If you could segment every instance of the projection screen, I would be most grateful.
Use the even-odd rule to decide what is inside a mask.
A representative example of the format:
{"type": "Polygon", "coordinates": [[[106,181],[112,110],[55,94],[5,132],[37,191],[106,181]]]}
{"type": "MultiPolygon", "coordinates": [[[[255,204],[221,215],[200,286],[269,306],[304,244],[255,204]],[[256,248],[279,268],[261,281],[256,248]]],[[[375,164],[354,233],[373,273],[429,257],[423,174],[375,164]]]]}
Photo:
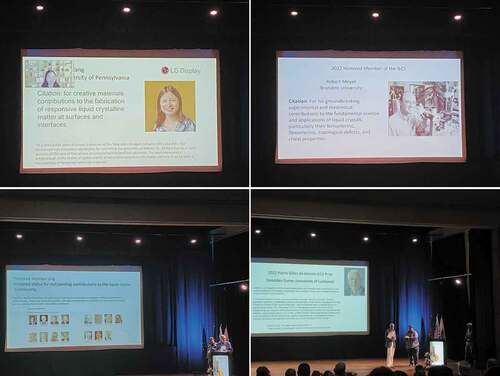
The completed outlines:
{"type": "Polygon", "coordinates": [[[220,115],[219,63],[217,50],[99,50],[77,49],[22,49],[22,143],[20,173],[147,173],[180,171],[199,172],[222,171],[220,115]]]}
{"type": "Polygon", "coordinates": [[[357,163],[466,162],[463,66],[462,53],[457,51],[382,51],[372,52],[323,50],[319,51],[278,51],[277,56],[277,135],[276,162],[286,164],[357,163]]]}
{"type": "Polygon", "coordinates": [[[252,307],[251,320],[251,336],[262,337],[295,336],[360,335],[369,335],[369,280],[368,276],[369,266],[367,261],[327,260],[301,260],[291,259],[253,258],[251,265],[251,302],[252,307]]]}
{"type": "Polygon", "coordinates": [[[6,265],[6,333],[5,352],[47,351],[103,350],[108,349],[140,349],[144,348],[143,333],[142,286],[142,268],[138,266],[71,266],[49,265],[6,265]]]}

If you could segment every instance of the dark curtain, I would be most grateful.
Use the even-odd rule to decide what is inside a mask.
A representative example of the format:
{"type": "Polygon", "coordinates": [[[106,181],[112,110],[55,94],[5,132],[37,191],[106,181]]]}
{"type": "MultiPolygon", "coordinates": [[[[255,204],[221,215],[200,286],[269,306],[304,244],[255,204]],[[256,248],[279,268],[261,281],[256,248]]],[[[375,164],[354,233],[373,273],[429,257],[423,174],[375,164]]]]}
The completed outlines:
{"type": "Polygon", "coordinates": [[[156,320],[157,329],[154,333],[156,341],[161,344],[175,347],[177,362],[177,369],[181,371],[201,371],[205,369],[206,365],[203,349],[203,331],[210,333],[214,324],[214,308],[212,304],[212,294],[209,287],[211,275],[211,269],[208,265],[209,260],[199,253],[184,253],[173,258],[172,262],[166,265],[155,265],[153,270],[155,285],[154,309],[156,320]]]}

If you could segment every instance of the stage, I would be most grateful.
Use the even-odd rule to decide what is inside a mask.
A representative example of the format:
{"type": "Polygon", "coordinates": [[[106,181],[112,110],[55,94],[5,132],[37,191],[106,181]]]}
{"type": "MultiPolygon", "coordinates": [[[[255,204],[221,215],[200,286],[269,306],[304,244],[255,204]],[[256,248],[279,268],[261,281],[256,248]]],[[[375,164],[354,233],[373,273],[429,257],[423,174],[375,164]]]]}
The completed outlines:
{"type": "MultiPolygon", "coordinates": [[[[342,359],[318,360],[306,360],[300,361],[296,360],[288,361],[268,361],[252,362],[251,367],[252,375],[254,375],[258,366],[266,366],[270,371],[272,376],[281,376],[285,374],[286,369],[291,368],[297,369],[298,365],[302,362],[310,363],[311,371],[317,370],[322,373],[327,370],[333,371],[335,364],[339,362],[343,362],[346,363],[346,371],[357,373],[358,376],[367,376],[372,369],[381,366],[385,366],[385,358],[379,358],[377,359],[352,359],[348,360],[342,359]]],[[[414,367],[410,367],[407,358],[398,358],[394,360],[394,366],[393,370],[399,370],[404,372],[411,376],[413,376],[414,371],[414,367]]],[[[447,366],[452,369],[454,374],[457,374],[457,367],[455,361],[449,360],[447,366]]],[[[423,365],[423,359],[418,363],[423,365]]]]}

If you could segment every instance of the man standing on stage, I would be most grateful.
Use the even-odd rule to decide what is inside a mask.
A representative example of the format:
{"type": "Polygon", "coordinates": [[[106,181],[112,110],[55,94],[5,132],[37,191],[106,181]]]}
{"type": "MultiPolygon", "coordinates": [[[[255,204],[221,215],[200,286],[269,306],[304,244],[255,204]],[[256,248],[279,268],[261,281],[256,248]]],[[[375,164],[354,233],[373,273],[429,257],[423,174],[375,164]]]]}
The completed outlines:
{"type": "Polygon", "coordinates": [[[220,335],[220,340],[217,344],[216,351],[221,352],[225,352],[232,353],[233,351],[233,349],[231,343],[227,340],[225,335],[220,335]]]}
{"type": "Polygon", "coordinates": [[[418,337],[418,332],[410,325],[409,324],[408,330],[405,336],[406,349],[407,349],[410,363],[410,367],[418,364],[419,342],[418,337]]]}
{"type": "Polygon", "coordinates": [[[217,348],[217,342],[216,342],[214,337],[209,337],[209,342],[207,346],[207,354],[206,352],[208,367],[207,374],[212,374],[213,368],[213,352],[215,352],[217,348]]]}
{"type": "Polygon", "coordinates": [[[386,365],[389,369],[393,367],[393,362],[396,345],[396,336],[395,327],[394,323],[391,322],[386,330],[385,335],[385,346],[387,350],[387,354],[386,365]]]}

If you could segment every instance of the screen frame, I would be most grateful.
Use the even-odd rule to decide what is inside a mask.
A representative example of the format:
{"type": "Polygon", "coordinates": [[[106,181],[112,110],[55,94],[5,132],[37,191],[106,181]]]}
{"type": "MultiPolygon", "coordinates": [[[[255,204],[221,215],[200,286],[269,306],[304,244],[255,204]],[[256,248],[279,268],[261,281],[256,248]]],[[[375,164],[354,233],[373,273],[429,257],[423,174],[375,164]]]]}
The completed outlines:
{"type": "Polygon", "coordinates": [[[395,51],[374,51],[330,50],[277,50],[275,59],[276,79],[275,87],[276,91],[276,131],[275,164],[290,164],[294,165],[311,164],[390,164],[413,163],[467,163],[466,133],[466,118],[464,89],[465,85],[464,72],[464,64],[463,51],[439,50],[395,51]],[[354,157],[310,158],[279,158],[279,114],[278,103],[279,105],[278,62],[278,58],[309,58],[377,58],[396,59],[400,58],[429,59],[457,58],[460,60],[461,100],[461,104],[462,120],[461,129],[462,157],[354,157]]]}
{"type": "Polygon", "coordinates": [[[74,173],[89,174],[116,174],[139,173],[184,172],[219,172],[223,171],[222,154],[221,108],[220,69],[220,55],[218,49],[198,49],[140,50],[94,49],[84,49],[80,48],[68,49],[41,49],[21,48],[20,53],[20,67],[23,63],[23,58],[28,57],[92,57],[99,58],[104,57],[127,58],[215,58],[216,63],[217,119],[217,143],[217,165],[211,166],[145,166],[115,167],[59,167],[25,168],[23,159],[24,151],[23,96],[24,90],[22,76],[19,81],[21,97],[20,110],[21,117],[20,122],[20,157],[19,174],[70,174],[74,173]]]}
{"type": "Polygon", "coordinates": [[[72,351],[96,351],[109,350],[132,349],[144,349],[144,307],[143,284],[143,276],[142,265],[57,265],[45,264],[41,265],[37,264],[10,264],[5,266],[5,292],[5,335],[4,352],[8,353],[35,352],[49,352],[72,351]],[[7,341],[8,331],[7,320],[8,316],[7,288],[8,284],[7,273],[10,270],[23,270],[23,268],[30,270],[55,271],[128,271],[126,270],[139,272],[140,276],[140,299],[141,305],[140,309],[141,321],[141,344],[137,345],[119,345],[81,346],[49,347],[15,348],[7,348],[7,341]]]}
{"type": "MultiPolygon", "coordinates": [[[[341,259],[337,260],[331,259],[303,259],[252,257],[251,260],[250,267],[252,268],[254,263],[278,263],[291,264],[326,265],[366,266],[366,276],[367,284],[365,287],[367,302],[367,330],[362,332],[325,332],[279,333],[253,333],[252,329],[253,313],[250,317],[250,333],[251,337],[261,338],[284,337],[292,338],[297,337],[315,337],[338,336],[348,335],[359,336],[370,336],[370,283],[369,279],[370,273],[370,264],[368,260],[349,260],[341,259]]],[[[252,283],[250,280],[250,304],[252,296],[251,291],[252,287],[252,283]]]]}

